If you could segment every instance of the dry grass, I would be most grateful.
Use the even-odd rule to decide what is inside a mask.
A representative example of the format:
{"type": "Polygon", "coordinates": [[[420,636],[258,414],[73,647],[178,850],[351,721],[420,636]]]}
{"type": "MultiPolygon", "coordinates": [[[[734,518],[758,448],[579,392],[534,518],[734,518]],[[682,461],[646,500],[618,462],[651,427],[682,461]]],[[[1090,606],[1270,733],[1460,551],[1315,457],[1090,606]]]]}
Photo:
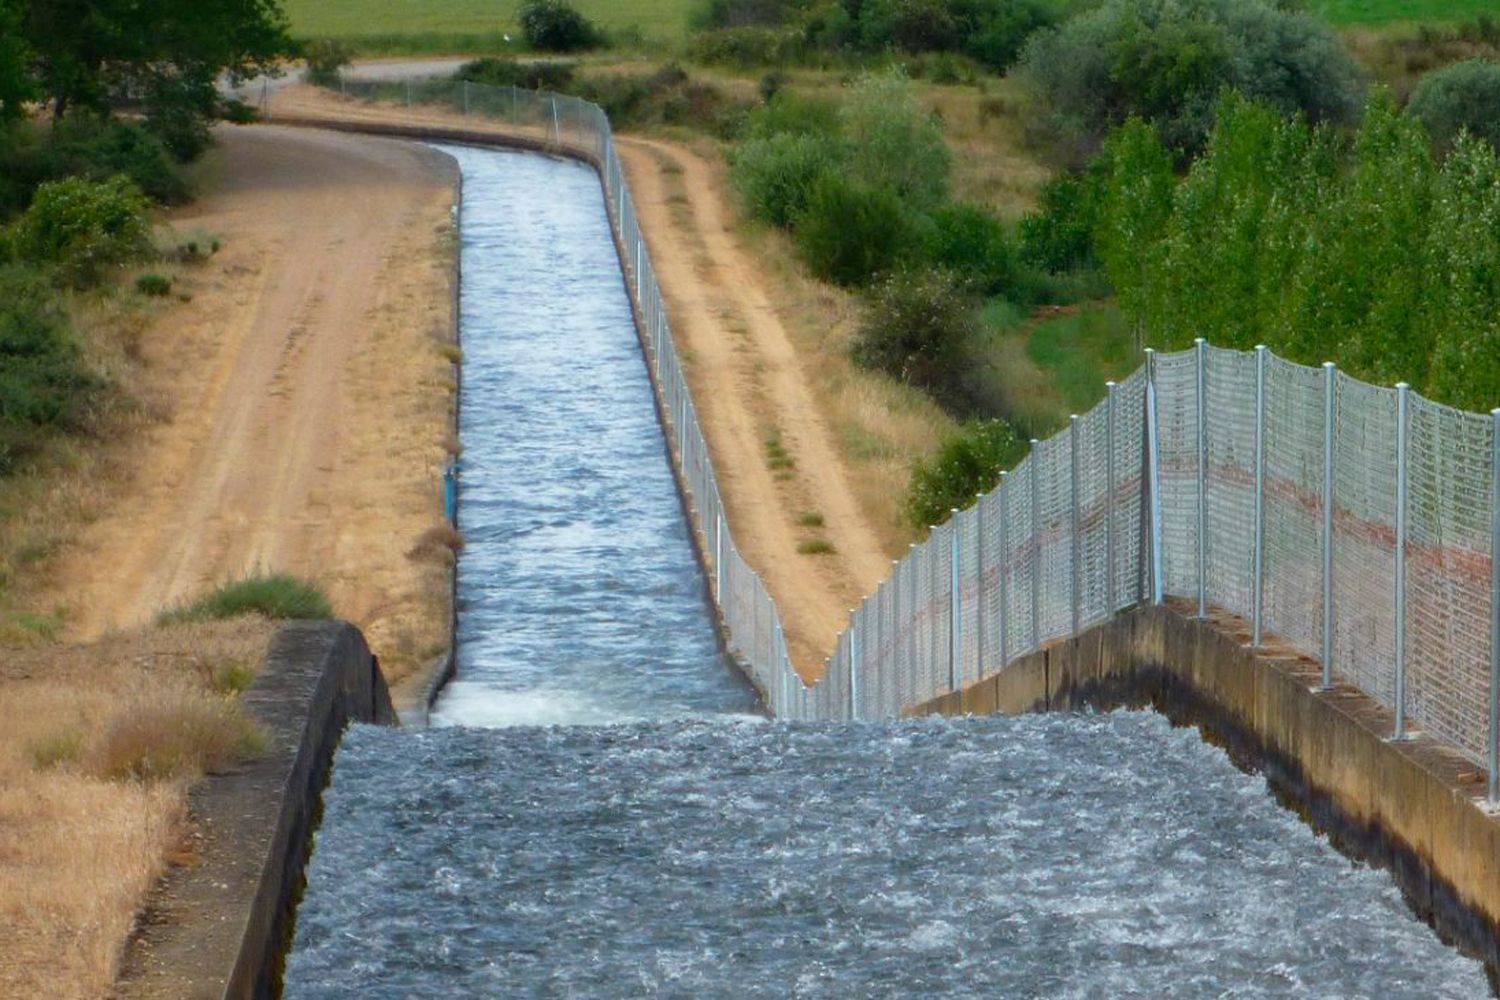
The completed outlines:
{"type": "Polygon", "coordinates": [[[137,909],[181,831],[186,783],[204,768],[216,767],[256,748],[254,732],[222,691],[227,678],[260,661],[272,627],[257,618],[114,635],[89,645],[0,648],[0,925],[6,929],[0,955],[0,997],[95,997],[107,994],[137,909]]]}
{"type": "Polygon", "coordinates": [[[449,523],[443,522],[425,530],[412,548],[406,553],[407,558],[419,561],[428,560],[451,566],[466,544],[463,534],[449,523]]]}
{"type": "Polygon", "coordinates": [[[954,428],[953,421],[922,393],[886,377],[854,368],[847,352],[857,323],[858,305],[852,295],[811,278],[799,264],[785,234],[743,223],[739,228],[748,250],[768,270],[767,288],[775,290],[778,311],[851,472],[852,487],[878,533],[882,548],[891,554],[903,551],[912,536],[900,509],[914,461],[929,455],[954,428]]]}

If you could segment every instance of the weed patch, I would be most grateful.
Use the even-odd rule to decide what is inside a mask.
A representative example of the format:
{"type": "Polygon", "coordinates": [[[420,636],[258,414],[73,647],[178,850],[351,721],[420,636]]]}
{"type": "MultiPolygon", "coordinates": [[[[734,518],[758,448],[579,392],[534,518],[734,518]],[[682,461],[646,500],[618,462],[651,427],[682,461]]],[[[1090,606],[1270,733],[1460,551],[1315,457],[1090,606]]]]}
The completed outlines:
{"type": "Polygon", "coordinates": [[[244,615],[258,614],[273,619],[328,619],[334,616],[332,607],[325,594],[316,584],[284,574],[254,576],[224,584],[191,602],[164,612],[157,617],[160,624],[229,619],[244,615]]]}

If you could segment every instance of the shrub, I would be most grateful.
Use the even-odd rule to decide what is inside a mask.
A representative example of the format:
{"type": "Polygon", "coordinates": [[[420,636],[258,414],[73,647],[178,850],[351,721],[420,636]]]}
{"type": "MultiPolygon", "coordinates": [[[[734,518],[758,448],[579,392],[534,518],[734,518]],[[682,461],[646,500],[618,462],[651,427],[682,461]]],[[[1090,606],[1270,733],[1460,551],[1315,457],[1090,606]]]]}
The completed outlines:
{"type": "Polygon", "coordinates": [[[812,136],[783,133],[747,142],[734,154],[731,175],[734,184],[753,216],[780,227],[790,227],[806,208],[812,191],[821,178],[835,170],[838,158],[832,144],[827,140],[812,136]]]}
{"type": "Polygon", "coordinates": [[[147,273],[137,277],[135,284],[137,291],[149,297],[165,297],[171,292],[172,280],[165,276],[155,273],[147,273]]]}
{"type": "Polygon", "coordinates": [[[880,272],[891,270],[903,254],[910,232],[905,209],[899,197],[890,188],[865,186],[836,174],[823,174],[812,186],[805,209],[795,220],[795,237],[802,259],[818,277],[845,286],[863,285],[880,272]]]}
{"type": "Polygon", "coordinates": [[[832,138],[840,133],[839,107],[833,102],[783,91],[776,94],[751,112],[746,122],[746,133],[748,138],[768,138],[778,134],[832,138]]]}
{"type": "Polygon", "coordinates": [[[1098,267],[1098,261],[1094,246],[1093,235],[1101,217],[1102,181],[1099,170],[1095,169],[1082,174],[1061,174],[1048,181],[1041,191],[1037,210],[1024,216],[1019,224],[1020,256],[1025,263],[1051,273],[1061,273],[1098,267]]]}
{"type": "Polygon", "coordinates": [[[258,614],[277,619],[328,619],[333,617],[333,610],[327,598],[317,585],[285,574],[251,576],[241,580],[225,584],[189,603],[162,613],[158,618],[160,624],[223,619],[249,614],[258,614]]]}
{"type": "Polygon", "coordinates": [[[733,28],[752,26],[781,25],[798,16],[809,6],[809,0],[700,0],[689,14],[689,23],[695,30],[733,28]]]}
{"type": "Polygon", "coordinates": [[[99,183],[80,178],[46,182],[38,187],[30,206],[16,225],[15,250],[22,259],[34,262],[56,264],[65,281],[76,287],[89,287],[101,280],[105,268],[122,263],[142,253],[148,247],[147,202],[133,183],[123,176],[99,183]]]}
{"type": "Polygon", "coordinates": [[[0,267],[0,475],[10,472],[32,454],[41,441],[39,431],[49,428],[76,427],[86,391],[99,385],[98,380],[87,372],[54,292],[36,273],[18,266],[0,267]]]}
{"type": "Polygon", "coordinates": [[[182,692],[166,698],[144,698],[127,713],[115,715],[93,752],[92,771],[108,779],[152,781],[191,778],[255,756],[266,748],[266,734],[244,715],[237,702],[229,698],[182,692]]]}
{"type": "Polygon", "coordinates": [[[1469,60],[1428,74],[1417,84],[1407,111],[1422,121],[1436,145],[1443,150],[1450,148],[1460,131],[1466,130],[1500,149],[1500,63],[1486,60],[1469,60]]]}
{"type": "Polygon", "coordinates": [[[977,494],[991,490],[998,484],[1000,471],[1019,462],[1029,447],[1004,421],[992,419],[966,423],[959,433],[948,438],[931,460],[917,463],[912,472],[905,507],[909,522],[919,530],[945,522],[953,509],[963,509],[973,504],[977,494]]]}
{"type": "Polygon", "coordinates": [[[1232,88],[1288,112],[1301,112],[1313,120],[1353,121],[1363,92],[1363,74],[1329,27],[1311,17],[1257,0],[1106,0],[1054,29],[1039,33],[1029,42],[1020,64],[1020,76],[1049,103],[1059,126],[1097,136],[1134,114],[1156,124],[1171,147],[1190,152],[1198,150],[1212,124],[1215,104],[1222,88],[1232,88]]]}
{"type": "Polygon", "coordinates": [[[523,62],[507,57],[486,57],[464,63],[454,74],[454,79],[491,86],[514,87],[537,90],[567,91],[574,81],[574,63],[538,60],[523,62]]]}
{"type": "Polygon", "coordinates": [[[526,0],[517,13],[522,32],[529,46],[540,51],[571,52],[593,48],[601,43],[602,37],[597,27],[564,0],[526,0]]]}
{"type": "Polygon", "coordinates": [[[916,210],[926,210],[941,204],[947,196],[951,157],[940,128],[933,116],[920,102],[910,82],[899,73],[868,74],[854,86],[839,109],[841,130],[849,142],[848,175],[854,180],[871,187],[888,187],[916,210]]]}
{"type": "Polygon", "coordinates": [[[741,69],[750,69],[768,66],[783,66],[805,60],[806,46],[801,32],[781,28],[748,26],[700,31],[691,36],[687,44],[687,53],[694,62],[712,65],[725,65],[741,69]]]}
{"type": "Polygon", "coordinates": [[[111,120],[83,113],[75,113],[49,127],[24,123],[0,133],[0,218],[25,209],[39,184],[76,174],[100,182],[121,173],[128,176],[145,194],[157,202],[181,202],[188,196],[187,185],[159,139],[137,123],[111,120]]]}
{"type": "Polygon", "coordinates": [[[924,236],[924,256],[935,265],[950,272],[972,291],[985,294],[1008,294],[1014,299],[1022,284],[1021,273],[1015,250],[1000,220],[984,207],[968,204],[948,204],[934,211],[924,236]]]}
{"type": "Polygon", "coordinates": [[[893,273],[874,286],[866,296],[861,324],[853,343],[852,358],[861,367],[877,370],[931,393],[943,405],[956,409],[964,403],[962,388],[964,362],[978,330],[974,299],[947,273],[931,269],[913,269],[893,273]]]}
{"type": "Polygon", "coordinates": [[[159,139],[165,149],[178,163],[188,163],[197,159],[212,146],[213,141],[209,126],[210,116],[216,112],[220,104],[217,94],[210,91],[207,95],[197,88],[180,86],[159,86],[151,88],[147,98],[145,124],[147,129],[159,139]]]}
{"type": "Polygon", "coordinates": [[[352,62],[354,54],[353,48],[341,40],[324,38],[311,41],[305,45],[303,54],[307,69],[307,78],[310,83],[319,86],[336,86],[340,81],[343,69],[352,62]]]}

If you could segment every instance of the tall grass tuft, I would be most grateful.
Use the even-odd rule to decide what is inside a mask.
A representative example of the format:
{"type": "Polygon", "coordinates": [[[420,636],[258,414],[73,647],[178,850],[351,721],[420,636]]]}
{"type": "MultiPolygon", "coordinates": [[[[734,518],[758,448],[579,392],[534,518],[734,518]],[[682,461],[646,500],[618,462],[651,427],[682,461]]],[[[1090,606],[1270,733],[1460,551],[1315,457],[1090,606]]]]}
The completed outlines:
{"type": "Polygon", "coordinates": [[[249,614],[257,614],[276,619],[331,619],[334,613],[328,598],[316,584],[285,574],[251,576],[241,580],[223,584],[193,601],[165,611],[158,616],[158,623],[163,624],[226,619],[249,614]]]}

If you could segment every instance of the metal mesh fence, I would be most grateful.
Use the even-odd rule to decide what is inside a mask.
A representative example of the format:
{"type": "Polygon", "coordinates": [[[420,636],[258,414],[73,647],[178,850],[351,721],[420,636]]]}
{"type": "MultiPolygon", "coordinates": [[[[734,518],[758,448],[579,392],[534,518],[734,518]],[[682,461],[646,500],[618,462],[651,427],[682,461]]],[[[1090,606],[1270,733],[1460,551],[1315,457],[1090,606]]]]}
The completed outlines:
{"type": "Polygon", "coordinates": [[[727,633],[727,643],[779,717],[862,720],[884,716],[1000,670],[1020,656],[1152,597],[1153,586],[1254,619],[1255,629],[1327,660],[1327,668],[1477,761],[1494,755],[1492,626],[1496,599],[1495,416],[1464,413],[1269,355],[1209,348],[1154,355],[1066,431],[1043,442],[991,492],[908,553],[885,582],[854,611],[818,685],[806,687],[791,668],[775,602],[737,548],[606,118],[597,107],[573,98],[471,84],[414,82],[349,85],[349,94],[416,108],[433,117],[479,118],[593,158],[600,170],[663,420],[727,633]]]}

